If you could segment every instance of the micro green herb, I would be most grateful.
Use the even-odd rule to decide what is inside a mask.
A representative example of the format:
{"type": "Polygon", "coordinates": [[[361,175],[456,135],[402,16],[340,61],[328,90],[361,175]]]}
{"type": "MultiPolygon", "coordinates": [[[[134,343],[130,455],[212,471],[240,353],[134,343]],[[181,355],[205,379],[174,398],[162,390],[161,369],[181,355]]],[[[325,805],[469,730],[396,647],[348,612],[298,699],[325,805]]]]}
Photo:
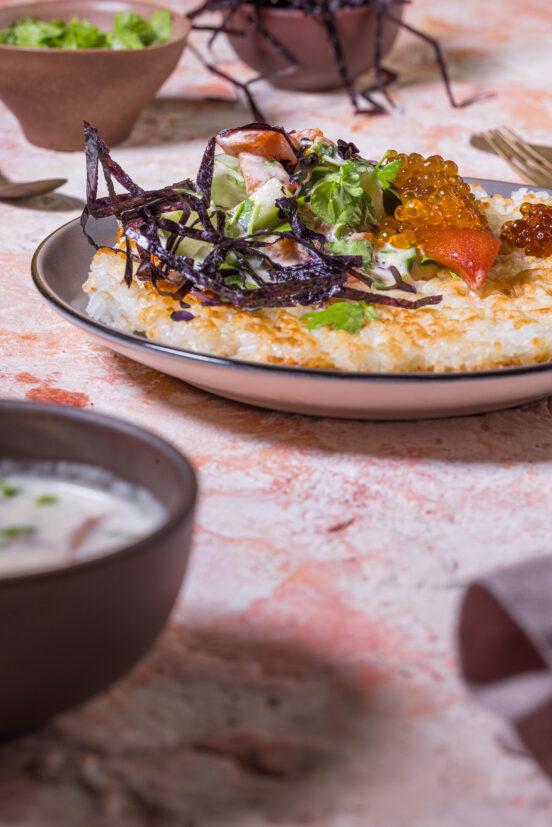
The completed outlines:
{"type": "Polygon", "coordinates": [[[345,223],[352,227],[358,228],[363,225],[372,213],[372,205],[370,197],[364,190],[361,184],[361,168],[351,160],[343,163],[337,171],[325,177],[312,191],[310,202],[311,211],[320,218],[330,224],[345,223]]]}
{"type": "Polygon", "coordinates": [[[332,253],[339,255],[361,256],[363,260],[363,266],[368,269],[372,263],[373,249],[373,244],[367,239],[352,239],[342,238],[334,241],[326,243],[326,249],[332,253]]]}
{"type": "Polygon", "coordinates": [[[3,497],[7,498],[11,498],[16,496],[20,493],[20,489],[14,486],[10,486],[9,484],[0,482],[0,493],[3,497]]]}
{"type": "Polygon", "coordinates": [[[51,505],[55,504],[59,502],[59,497],[52,495],[45,494],[40,496],[36,498],[35,503],[38,506],[44,506],[51,505]]]}
{"type": "Polygon", "coordinates": [[[383,166],[381,166],[388,155],[389,149],[381,159],[376,166],[376,171],[382,190],[387,190],[398,175],[402,165],[402,161],[398,159],[383,166]]]}
{"type": "Polygon", "coordinates": [[[317,329],[324,326],[332,326],[334,330],[343,330],[351,334],[357,333],[369,320],[379,320],[380,318],[372,305],[360,301],[355,303],[347,302],[338,302],[323,310],[303,314],[300,318],[306,320],[307,330],[317,329]]]}

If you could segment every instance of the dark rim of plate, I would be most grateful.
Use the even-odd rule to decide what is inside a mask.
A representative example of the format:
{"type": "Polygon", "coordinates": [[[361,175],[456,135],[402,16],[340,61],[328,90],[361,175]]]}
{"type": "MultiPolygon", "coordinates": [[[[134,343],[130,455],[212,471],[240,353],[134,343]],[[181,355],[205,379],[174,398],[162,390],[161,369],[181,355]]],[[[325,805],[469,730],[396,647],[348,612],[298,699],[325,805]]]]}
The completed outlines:
{"type": "MultiPolygon", "coordinates": [[[[132,346],[137,346],[153,352],[205,364],[247,371],[268,372],[312,379],[334,379],[340,381],[395,383],[400,382],[412,383],[474,381],[492,378],[506,379],[515,376],[552,370],[552,362],[542,362],[533,364],[472,371],[452,371],[440,373],[418,372],[392,372],[386,373],[341,371],[336,369],[308,368],[296,366],[256,363],[232,357],[224,357],[191,351],[150,341],[138,335],[123,332],[95,320],[66,302],[50,289],[41,277],[38,261],[42,249],[53,236],[70,225],[79,225],[80,219],[76,218],[62,225],[51,233],[39,244],[33,256],[31,266],[32,278],[39,292],[60,312],[105,338],[118,340],[132,346]]],[[[510,192],[523,187],[531,191],[548,192],[552,198],[552,190],[541,187],[534,187],[520,183],[466,177],[465,181],[495,188],[492,194],[502,194],[501,189],[510,192]]]]}

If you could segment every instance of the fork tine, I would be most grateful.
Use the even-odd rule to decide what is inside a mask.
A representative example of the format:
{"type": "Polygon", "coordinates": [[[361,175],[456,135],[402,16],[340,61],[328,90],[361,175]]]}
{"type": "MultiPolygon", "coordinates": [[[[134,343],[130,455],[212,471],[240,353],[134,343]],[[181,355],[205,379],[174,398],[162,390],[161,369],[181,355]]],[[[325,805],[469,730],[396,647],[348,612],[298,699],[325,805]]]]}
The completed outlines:
{"type": "Polygon", "coordinates": [[[532,174],[528,172],[526,167],[520,165],[513,160],[510,154],[505,152],[500,142],[496,138],[493,130],[483,134],[485,138],[496,153],[505,160],[512,169],[533,184],[538,186],[542,186],[541,181],[534,178],[532,174]]]}
{"type": "Polygon", "coordinates": [[[552,180],[552,173],[538,165],[515,143],[511,140],[499,130],[492,130],[494,136],[502,146],[504,152],[509,156],[511,160],[517,160],[521,167],[525,169],[526,176],[530,176],[535,184],[541,186],[547,186],[552,180]]]}
{"type": "Polygon", "coordinates": [[[529,179],[532,184],[539,186],[547,186],[552,180],[552,175],[535,166],[532,160],[521,151],[507,138],[498,130],[491,130],[496,145],[501,147],[502,151],[512,163],[516,163],[519,169],[525,177],[529,179]]]}
{"type": "Polygon", "coordinates": [[[499,130],[491,130],[491,131],[495,139],[501,146],[506,155],[512,160],[517,160],[521,166],[540,175],[540,170],[533,170],[533,165],[531,160],[508,138],[499,130]]]}
{"type": "Polygon", "coordinates": [[[552,176],[552,163],[537,150],[536,150],[512,129],[508,127],[504,127],[502,132],[509,134],[516,143],[519,148],[530,158],[541,166],[546,173],[552,176]]]}

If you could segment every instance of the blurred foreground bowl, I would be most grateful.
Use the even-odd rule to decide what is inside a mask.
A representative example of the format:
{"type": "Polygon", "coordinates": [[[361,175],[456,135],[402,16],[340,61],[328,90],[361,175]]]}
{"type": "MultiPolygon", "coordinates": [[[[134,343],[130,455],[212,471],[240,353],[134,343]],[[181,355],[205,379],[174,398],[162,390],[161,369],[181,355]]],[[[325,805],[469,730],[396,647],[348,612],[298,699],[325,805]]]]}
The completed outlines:
{"type": "Polygon", "coordinates": [[[133,425],[112,418],[66,407],[15,401],[0,401],[0,459],[64,460],[98,466],[131,483],[147,488],[167,509],[163,523],[148,536],[116,550],[70,566],[31,573],[0,576],[0,738],[6,738],[37,727],[56,714],[99,693],[129,670],[152,644],[163,627],[177,597],[188,560],[196,493],[196,477],[188,461],[165,441],[133,425]]]}

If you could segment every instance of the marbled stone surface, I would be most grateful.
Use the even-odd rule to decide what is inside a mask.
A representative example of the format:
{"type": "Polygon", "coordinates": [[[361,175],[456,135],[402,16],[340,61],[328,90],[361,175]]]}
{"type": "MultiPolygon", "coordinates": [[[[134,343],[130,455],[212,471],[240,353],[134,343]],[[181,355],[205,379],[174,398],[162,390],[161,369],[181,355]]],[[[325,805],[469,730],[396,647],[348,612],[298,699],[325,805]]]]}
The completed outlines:
{"type": "MultiPolygon", "coordinates": [[[[454,641],[455,619],[463,583],[486,567],[550,551],[550,501],[552,482],[552,414],[547,401],[512,411],[456,420],[406,423],[368,423],[321,420],[257,410],[212,397],[109,352],[55,314],[33,290],[29,269],[32,252],[44,236],[79,213],[83,198],[84,164],[80,154],[53,153],[28,145],[11,113],[0,107],[0,171],[13,179],[64,175],[70,180],[61,192],[18,204],[0,203],[0,392],[2,396],[52,401],[115,414],[158,432],[187,453],[199,471],[201,492],[191,565],[184,589],[168,629],[147,658],[124,681],[83,708],[64,714],[42,731],[0,747],[0,826],[5,827],[173,827],[269,827],[497,827],[548,827],[552,822],[552,797],[549,784],[529,760],[504,749],[499,722],[472,702],[458,680],[454,641]]],[[[459,97],[491,89],[496,97],[464,109],[449,109],[428,45],[402,33],[387,62],[402,74],[393,91],[398,108],[391,117],[354,118],[343,94],[288,94],[259,83],[258,94],[268,118],[289,128],[320,124],[329,136],[353,139],[368,156],[376,157],[389,147],[452,156],[466,175],[512,179],[505,162],[469,147],[470,133],[508,122],[537,142],[552,143],[552,98],[549,90],[552,11],[548,0],[491,3],[486,0],[414,0],[405,19],[442,41],[459,97]]],[[[188,51],[159,98],[146,108],[128,141],[114,155],[140,183],[150,187],[192,173],[212,132],[251,119],[243,104],[205,101],[205,94],[232,98],[228,87],[205,73],[188,51]]],[[[239,64],[227,53],[228,67],[241,72],[239,64]]]]}

